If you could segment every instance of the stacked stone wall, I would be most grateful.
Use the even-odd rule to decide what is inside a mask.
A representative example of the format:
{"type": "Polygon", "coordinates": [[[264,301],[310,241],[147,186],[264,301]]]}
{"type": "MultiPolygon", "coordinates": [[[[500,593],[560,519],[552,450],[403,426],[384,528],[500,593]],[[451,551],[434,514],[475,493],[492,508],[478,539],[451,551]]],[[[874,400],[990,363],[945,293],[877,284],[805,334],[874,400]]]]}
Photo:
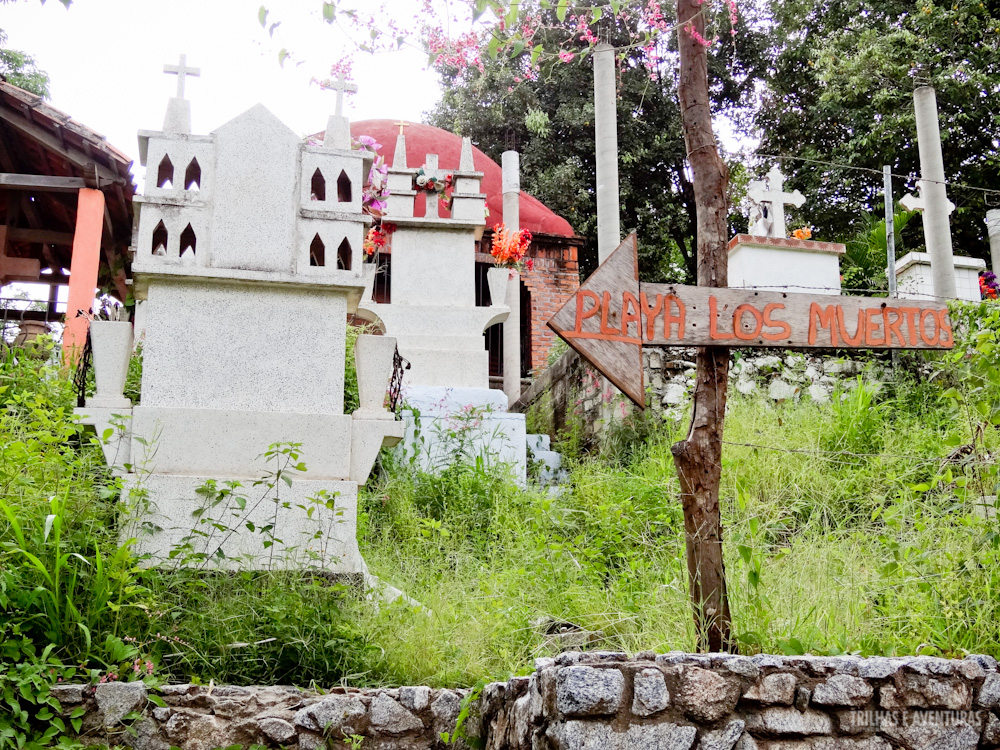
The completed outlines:
{"type": "Polygon", "coordinates": [[[555,659],[539,659],[533,675],[487,686],[481,699],[482,731],[488,750],[825,750],[969,750],[1000,747],[1000,678],[993,658],[978,655],[961,660],[926,658],[797,657],[666,654],[649,653],[632,658],[616,653],[565,653],[555,659]]]}
{"type": "Polygon", "coordinates": [[[463,699],[471,691],[407,687],[392,689],[340,689],[323,694],[286,687],[170,685],[159,690],[162,706],[154,705],[143,683],[108,683],[95,686],[60,685],[53,690],[67,714],[84,707],[82,739],[90,744],[128,746],[142,750],[209,750],[239,746],[308,750],[357,747],[376,750],[439,750],[477,746],[498,750],[966,750],[1000,748],[1000,675],[992,656],[970,656],[960,661],[926,657],[895,658],[742,656],[639,653],[634,657],[612,652],[567,653],[537,660],[534,674],[488,685],[472,706],[463,729],[472,740],[446,744],[441,734],[453,735],[463,699]]]}

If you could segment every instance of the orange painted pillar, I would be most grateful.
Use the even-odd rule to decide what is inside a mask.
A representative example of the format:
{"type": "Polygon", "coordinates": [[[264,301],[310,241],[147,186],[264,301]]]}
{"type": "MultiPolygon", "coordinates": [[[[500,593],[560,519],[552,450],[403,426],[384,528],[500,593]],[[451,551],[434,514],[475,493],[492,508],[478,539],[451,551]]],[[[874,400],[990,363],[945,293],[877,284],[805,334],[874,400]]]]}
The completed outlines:
{"type": "Polygon", "coordinates": [[[90,314],[94,301],[99,269],[101,241],[104,221],[105,199],[101,190],[82,188],[79,192],[76,223],[72,250],[66,323],[63,339],[63,359],[68,364],[72,364],[85,343],[89,322],[87,318],[76,316],[80,309],[90,314]]]}

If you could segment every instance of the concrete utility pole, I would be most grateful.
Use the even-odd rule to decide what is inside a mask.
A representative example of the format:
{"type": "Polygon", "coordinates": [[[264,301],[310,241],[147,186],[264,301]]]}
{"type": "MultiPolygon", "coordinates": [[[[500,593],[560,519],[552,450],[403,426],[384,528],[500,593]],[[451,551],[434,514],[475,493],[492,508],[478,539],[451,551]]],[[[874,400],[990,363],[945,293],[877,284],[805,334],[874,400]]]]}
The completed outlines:
{"type": "Polygon", "coordinates": [[[896,298],[897,284],[895,268],[894,223],[894,201],[892,187],[892,178],[890,166],[886,164],[883,169],[884,181],[884,196],[887,254],[887,279],[890,298],[896,298]]]}
{"type": "Polygon", "coordinates": [[[995,275],[1000,273],[1000,209],[992,209],[987,211],[986,218],[987,228],[991,251],[991,269],[995,275]]]}
{"type": "MultiPolygon", "coordinates": [[[[508,403],[512,404],[521,396],[521,343],[520,328],[521,309],[520,274],[512,271],[512,277],[508,282],[504,304],[510,308],[510,312],[503,324],[503,389],[508,398],[508,403]]],[[[503,213],[504,224],[509,232],[518,232],[520,228],[519,209],[520,187],[519,164],[519,153],[512,150],[502,152],[502,179],[503,213]]]]}
{"type": "Polygon", "coordinates": [[[930,259],[934,293],[936,297],[953,299],[957,297],[949,213],[950,204],[947,198],[935,90],[929,86],[921,86],[914,90],[914,102],[921,172],[921,197],[925,203],[922,217],[926,244],[930,259]]]}
{"type": "Polygon", "coordinates": [[[620,225],[617,126],[617,92],[614,48],[609,44],[603,42],[596,45],[593,56],[594,64],[594,84],[597,199],[598,245],[599,262],[603,262],[621,243],[620,225]]]}

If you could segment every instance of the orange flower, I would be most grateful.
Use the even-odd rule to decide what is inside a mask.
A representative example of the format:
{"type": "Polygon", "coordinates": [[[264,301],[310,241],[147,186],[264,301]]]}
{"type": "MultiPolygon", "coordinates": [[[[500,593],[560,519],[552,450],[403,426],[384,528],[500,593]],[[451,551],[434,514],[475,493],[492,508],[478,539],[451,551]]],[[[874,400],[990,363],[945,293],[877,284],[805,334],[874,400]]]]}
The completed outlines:
{"type": "Polygon", "coordinates": [[[793,231],[793,238],[800,240],[807,240],[811,238],[811,228],[807,227],[803,227],[793,231]]]}
{"type": "Polygon", "coordinates": [[[525,254],[532,240],[532,235],[527,229],[519,232],[510,232],[503,223],[494,228],[491,249],[491,253],[497,266],[520,269],[525,254]]]}

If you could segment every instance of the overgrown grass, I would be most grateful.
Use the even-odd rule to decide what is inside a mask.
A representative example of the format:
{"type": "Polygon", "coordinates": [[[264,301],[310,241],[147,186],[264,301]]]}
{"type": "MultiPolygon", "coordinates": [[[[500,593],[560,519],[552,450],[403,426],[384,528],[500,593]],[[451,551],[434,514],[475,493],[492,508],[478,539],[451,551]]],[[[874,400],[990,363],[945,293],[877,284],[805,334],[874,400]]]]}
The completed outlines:
{"type": "MultiPolygon", "coordinates": [[[[695,639],[688,598],[682,515],[670,447],[686,430],[673,422],[624,424],[603,454],[575,459],[570,484],[560,496],[516,487],[507,477],[474,465],[455,465],[435,477],[387,462],[360,496],[359,534],[362,551],[373,572],[424,605],[420,609],[402,603],[380,607],[320,578],[279,572],[218,574],[140,570],[128,542],[118,538],[117,486],[95,446],[71,420],[72,393],[65,379],[30,360],[6,356],[0,368],[0,595],[0,637],[24,645],[0,656],[0,673],[54,643],[53,659],[106,673],[149,658],[159,679],[237,682],[471,685],[483,677],[504,678],[559,647],[549,630],[590,631],[590,647],[632,651],[694,648],[695,639]]],[[[976,495],[993,495],[996,471],[991,457],[1000,440],[982,400],[999,390],[963,370],[967,349],[941,365],[934,380],[901,377],[878,389],[868,376],[846,383],[830,404],[782,403],[732,393],[726,420],[722,497],[727,569],[735,632],[744,651],[886,654],[987,652],[1000,656],[1000,564],[995,516],[985,517],[976,495]],[[947,455],[976,438],[975,448],[952,462],[947,455]]]]}

